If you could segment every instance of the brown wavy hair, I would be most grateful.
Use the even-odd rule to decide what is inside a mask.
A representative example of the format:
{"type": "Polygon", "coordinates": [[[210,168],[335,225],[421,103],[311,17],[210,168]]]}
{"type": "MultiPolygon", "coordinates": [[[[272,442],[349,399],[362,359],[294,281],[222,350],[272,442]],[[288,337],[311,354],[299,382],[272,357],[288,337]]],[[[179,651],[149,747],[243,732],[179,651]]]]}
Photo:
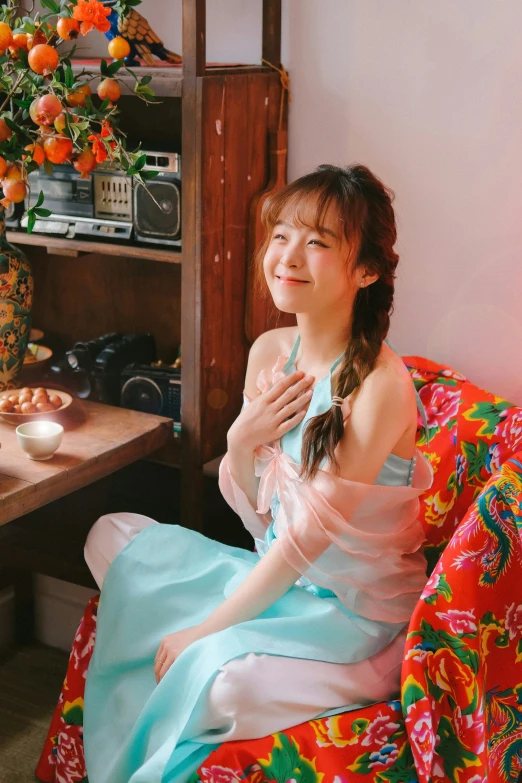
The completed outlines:
{"type": "MultiPolygon", "coordinates": [[[[305,225],[300,216],[300,208],[313,202],[315,206],[314,224],[310,226],[316,230],[324,224],[324,218],[329,208],[333,207],[343,223],[344,235],[350,248],[346,268],[364,268],[371,274],[378,274],[379,278],[373,283],[358,290],[353,306],[351,336],[342,359],[334,394],[344,398],[358,388],[374,368],[384,340],[388,334],[393,306],[395,272],[399,257],[393,248],[397,235],[394,211],[392,205],[395,195],[365,165],[355,164],[344,168],[326,164],[320,166],[313,172],[299,178],[271,197],[264,204],[261,217],[266,236],[255,257],[255,288],[257,294],[267,295],[268,290],[263,269],[263,260],[275,226],[283,210],[290,210],[295,225],[305,225]]],[[[339,465],[335,456],[335,448],[343,436],[344,426],[341,408],[333,405],[324,413],[310,418],[303,435],[301,476],[304,480],[313,478],[325,457],[338,473],[339,465]]]]}

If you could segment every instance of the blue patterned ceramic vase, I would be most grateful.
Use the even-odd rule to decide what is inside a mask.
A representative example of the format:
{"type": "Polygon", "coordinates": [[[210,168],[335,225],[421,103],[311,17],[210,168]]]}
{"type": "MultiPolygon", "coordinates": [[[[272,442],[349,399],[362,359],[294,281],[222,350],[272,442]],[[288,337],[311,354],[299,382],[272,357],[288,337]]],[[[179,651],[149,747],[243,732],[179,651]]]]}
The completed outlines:
{"type": "Polygon", "coordinates": [[[7,241],[5,233],[5,218],[4,209],[0,206],[0,391],[11,388],[16,388],[16,379],[22,367],[31,329],[31,310],[33,298],[34,283],[31,265],[25,254],[7,241]]]}

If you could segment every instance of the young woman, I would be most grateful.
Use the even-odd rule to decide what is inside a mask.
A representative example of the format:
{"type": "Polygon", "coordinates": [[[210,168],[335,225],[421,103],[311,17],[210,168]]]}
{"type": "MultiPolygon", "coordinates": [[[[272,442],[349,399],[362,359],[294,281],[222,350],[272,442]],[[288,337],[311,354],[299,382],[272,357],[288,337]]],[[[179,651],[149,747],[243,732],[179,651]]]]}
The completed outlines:
{"type": "Polygon", "coordinates": [[[298,327],[275,329],[260,336],[250,350],[245,383],[245,405],[228,433],[228,451],[220,467],[220,489],[256,540],[256,552],[230,547],[178,526],[162,525],[136,514],[106,515],[93,526],[86,543],[85,558],[102,591],[98,613],[97,639],[86,682],[84,724],[86,763],[90,783],[166,783],[186,781],[214,747],[226,740],[259,737],[326,714],[333,714],[397,696],[407,622],[425,583],[425,564],[421,549],[424,536],[418,519],[419,495],[430,487],[434,476],[428,461],[415,446],[418,406],[426,424],[423,407],[401,358],[386,341],[394,293],[396,228],[390,193],[365,166],[355,165],[344,169],[326,165],[286,186],[264,209],[265,242],[258,254],[258,266],[278,309],[296,314],[298,327]]]}

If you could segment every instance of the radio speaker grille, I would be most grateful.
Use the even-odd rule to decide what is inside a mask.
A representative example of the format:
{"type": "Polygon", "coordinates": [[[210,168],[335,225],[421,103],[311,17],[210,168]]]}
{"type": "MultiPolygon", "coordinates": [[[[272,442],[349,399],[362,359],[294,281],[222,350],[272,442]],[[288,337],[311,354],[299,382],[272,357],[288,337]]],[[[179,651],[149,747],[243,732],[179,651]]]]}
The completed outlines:
{"type": "Polygon", "coordinates": [[[146,238],[160,238],[177,239],[181,234],[181,209],[179,185],[172,181],[155,180],[147,183],[150,195],[140,183],[136,183],[134,193],[134,222],[136,233],[146,238]]]}

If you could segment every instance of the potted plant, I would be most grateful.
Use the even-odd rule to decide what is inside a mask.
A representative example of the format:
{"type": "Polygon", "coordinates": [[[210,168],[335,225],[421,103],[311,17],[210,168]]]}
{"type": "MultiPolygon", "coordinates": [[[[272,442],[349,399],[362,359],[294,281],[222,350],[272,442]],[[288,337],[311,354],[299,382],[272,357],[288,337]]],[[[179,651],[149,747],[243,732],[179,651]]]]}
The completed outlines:
{"type": "MultiPolygon", "coordinates": [[[[5,208],[11,204],[25,202],[30,186],[29,174],[42,165],[50,172],[54,164],[71,163],[81,177],[88,177],[97,165],[109,158],[120,170],[144,183],[154,174],[142,171],[146,159],[139,150],[127,151],[125,135],[119,130],[117,102],[121,94],[118,73],[122,67],[135,77],[134,93],[146,102],[154,101],[154,93],[149,85],[150,76],[139,78],[125,66],[123,58],[129,45],[123,38],[111,43],[110,53],[121,53],[121,59],[108,63],[102,59],[100,69],[101,79],[93,96],[90,84],[96,76],[73,70],[71,59],[76,49],[75,39],[94,30],[104,33],[111,27],[107,17],[116,11],[123,16],[142,0],[119,0],[117,7],[109,8],[98,0],[41,0],[43,14],[23,15],[18,3],[10,0],[0,8],[0,390],[13,387],[22,365],[30,333],[30,317],[33,295],[33,278],[30,264],[25,254],[7,242],[5,235],[5,208]],[[65,41],[65,47],[56,48],[65,41]]],[[[41,191],[33,206],[27,210],[28,232],[33,230],[37,217],[49,217],[41,191]]]]}

